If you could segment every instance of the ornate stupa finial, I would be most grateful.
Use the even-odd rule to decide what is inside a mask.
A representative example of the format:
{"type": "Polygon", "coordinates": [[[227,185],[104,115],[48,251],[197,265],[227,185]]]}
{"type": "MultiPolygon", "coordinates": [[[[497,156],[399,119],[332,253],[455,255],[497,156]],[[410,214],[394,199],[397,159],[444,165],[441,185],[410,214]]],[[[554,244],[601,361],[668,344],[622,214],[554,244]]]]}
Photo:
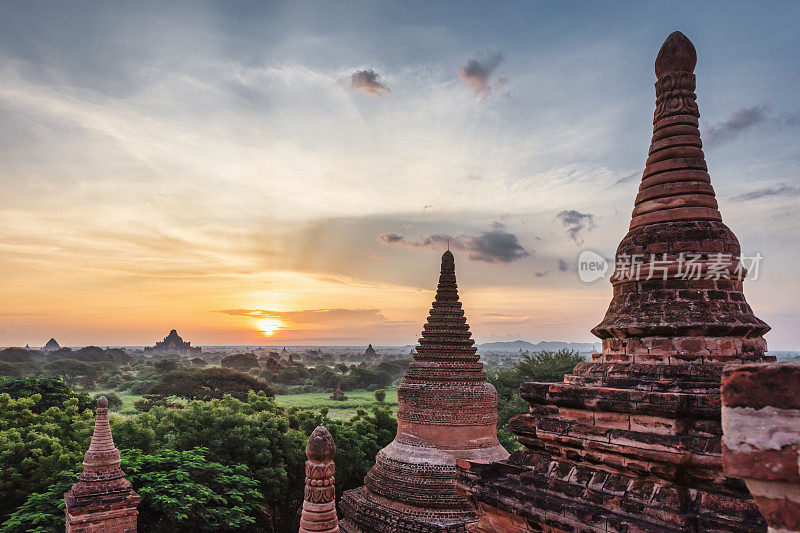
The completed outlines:
{"type": "Polygon", "coordinates": [[[657,56],[655,63],[655,74],[660,79],[666,72],[686,72],[693,73],[697,60],[696,50],[692,42],[680,31],[676,31],[669,35],[663,44],[657,56]]]}
{"type": "Polygon", "coordinates": [[[339,529],[335,501],[335,466],[334,459],[336,452],[336,447],[332,436],[324,426],[317,426],[308,439],[306,449],[306,482],[300,524],[299,533],[337,533],[339,529]]]}
{"type": "Polygon", "coordinates": [[[94,429],[90,445],[84,456],[82,473],[78,476],[78,480],[65,495],[66,533],[80,533],[94,531],[103,531],[113,533],[127,533],[136,531],[139,497],[133,490],[120,466],[120,451],[114,446],[108,415],[108,400],[104,395],[98,398],[94,429]]]}

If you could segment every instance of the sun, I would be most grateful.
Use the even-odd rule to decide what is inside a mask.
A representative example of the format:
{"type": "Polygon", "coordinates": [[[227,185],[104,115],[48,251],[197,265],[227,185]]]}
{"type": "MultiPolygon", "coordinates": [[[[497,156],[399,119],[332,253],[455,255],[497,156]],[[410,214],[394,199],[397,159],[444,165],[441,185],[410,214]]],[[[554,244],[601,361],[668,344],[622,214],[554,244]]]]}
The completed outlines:
{"type": "Polygon", "coordinates": [[[259,330],[266,336],[271,336],[280,330],[284,329],[285,325],[282,321],[276,318],[272,317],[264,317],[256,320],[256,324],[259,330]]]}

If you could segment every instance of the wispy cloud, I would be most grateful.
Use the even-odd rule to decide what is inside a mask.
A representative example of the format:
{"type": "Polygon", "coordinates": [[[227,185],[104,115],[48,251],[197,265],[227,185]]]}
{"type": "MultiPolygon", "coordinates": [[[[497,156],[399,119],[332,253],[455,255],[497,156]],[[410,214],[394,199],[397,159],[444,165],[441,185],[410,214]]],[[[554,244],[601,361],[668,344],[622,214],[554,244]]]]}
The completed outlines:
{"type": "Polygon", "coordinates": [[[582,213],[576,210],[563,210],[556,215],[556,218],[560,220],[567,231],[571,239],[575,241],[579,246],[583,244],[582,232],[586,231],[591,231],[595,226],[594,215],[587,213],[582,213]]]}
{"type": "Polygon", "coordinates": [[[412,239],[396,233],[385,233],[378,236],[379,241],[387,245],[402,245],[420,248],[432,248],[439,249],[448,244],[452,249],[470,252],[468,256],[473,261],[510,263],[528,256],[531,254],[520,244],[517,235],[507,232],[504,224],[495,221],[490,229],[474,236],[467,235],[433,234],[412,239]]]}
{"type": "Polygon", "coordinates": [[[720,123],[710,125],[706,130],[704,134],[705,144],[709,146],[716,146],[733,140],[749,129],[767,120],[767,108],[764,106],[753,106],[739,109],[733,112],[728,119],[720,123]]]}
{"type": "Polygon", "coordinates": [[[350,86],[351,90],[364,92],[372,96],[379,97],[387,95],[391,92],[388,86],[379,81],[380,75],[370,68],[353,73],[350,77],[350,86]]]}
{"type": "Polygon", "coordinates": [[[733,197],[732,199],[739,201],[760,199],[760,198],[777,196],[792,197],[800,195],[800,186],[796,185],[790,185],[782,183],[772,187],[763,188],[759,189],[733,197]]]}
{"type": "Polygon", "coordinates": [[[614,182],[612,186],[614,186],[620,184],[629,182],[640,176],[641,176],[641,171],[637,171],[619,178],[614,182]]]}
{"type": "Polygon", "coordinates": [[[503,62],[503,57],[501,53],[497,53],[480,59],[470,59],[467,64],[459,68],[459,75],[463,83],[472,88],[476,94],[487,94],[491,92],[491,86],[490,79],[492,75],[498,67],[503,62]]]}

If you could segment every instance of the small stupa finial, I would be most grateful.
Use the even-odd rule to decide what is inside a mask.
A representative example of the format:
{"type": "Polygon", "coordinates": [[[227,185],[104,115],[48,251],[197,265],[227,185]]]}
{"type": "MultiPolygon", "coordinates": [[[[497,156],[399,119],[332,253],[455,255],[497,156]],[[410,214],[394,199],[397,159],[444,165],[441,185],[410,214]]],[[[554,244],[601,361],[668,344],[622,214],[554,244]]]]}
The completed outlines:
{"type": "Polygon", "coordinates": [[[300,522],[299,533],[338,533],[339,529],[335,503],[335,486],[334,482],[335,466],[334,459],[336,451],[335,443],[332,436],[324,426],[318,426],[310,435],[306,448],[306,484],[300,522]]]}
{"type": "Polygon", "coordinates": [[[655,72],[657,77],[661,78],[664,73],[671,72],[693,72],[697,61],[697,56],[695,48],[692,42],[680,31],[675,31],[667,37],[658,54],[655,63],[655,72]]]}

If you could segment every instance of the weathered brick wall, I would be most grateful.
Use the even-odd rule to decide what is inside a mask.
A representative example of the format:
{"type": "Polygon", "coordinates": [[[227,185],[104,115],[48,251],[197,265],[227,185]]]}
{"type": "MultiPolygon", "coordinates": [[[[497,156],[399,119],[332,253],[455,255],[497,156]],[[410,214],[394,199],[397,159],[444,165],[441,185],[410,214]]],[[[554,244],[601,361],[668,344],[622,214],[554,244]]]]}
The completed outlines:
{"type": "Polygon", "coordinates": [[[727,475],[745,480],[761,511],[774,532],[800,532],[800,363],[756,364],[726,367],[722,380],[723,464],[727,475]]]}
{"type": "Polygon", "coordinates": [[[724,364],[769,360],[763,335],[770,328],[753,314],[741,290],[746,272],[739,266],[740,246],[735,236],[722,222],[701,147],[693,70],[696,62],[694,46],[679,31],[667,38],[656,60],[656,107],[653,138],[628,233],[618,247],[612,299],[603,321],[591,331],[603,341],[603,351],[575,368],[561,383],[523,383],[520,394],[530,405],[530,413],[513,418],[509,426],[525,447],[505,461],[485,464],[475,461],[463,462],[457,489],[468,497],[480,518],[469,531],[487,531],[501,523],[522,531],[763,532],[767,527],[743,481],[726,477],[722,468],[720,381],[724,364]],[[656,254],[655,261],[632,268],[626,258],[656,254]],[[682,254],[690,256],[703,269],[688,272],[682,254]]]}

